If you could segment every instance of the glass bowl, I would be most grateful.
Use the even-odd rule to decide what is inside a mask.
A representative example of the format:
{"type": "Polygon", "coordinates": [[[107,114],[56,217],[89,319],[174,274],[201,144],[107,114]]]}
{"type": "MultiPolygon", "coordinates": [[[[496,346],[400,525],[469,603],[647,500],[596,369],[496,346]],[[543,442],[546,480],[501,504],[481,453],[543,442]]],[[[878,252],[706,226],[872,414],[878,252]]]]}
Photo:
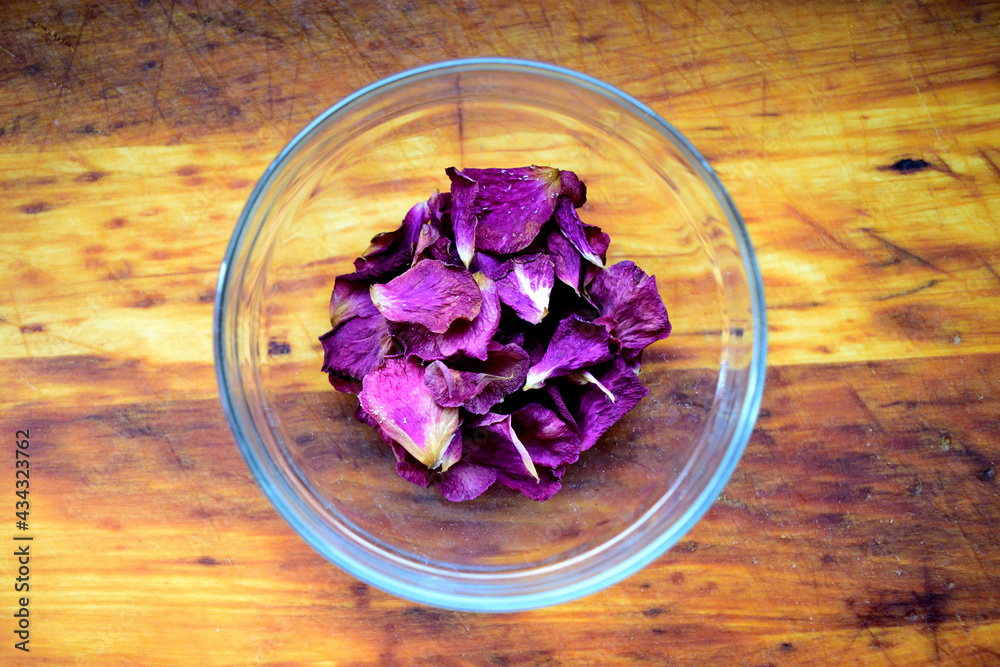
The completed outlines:
{"type": "Polygon", "coordinates": [[[461,610],[507,611],[541,607],[588,595],[639,570],[679,540],[705,512],[726,484],[749,438],[761,401],[765,364],[765,310],[760,276],[745,228],[732,202],[706,162],[676,130],[635,99],[597,80],[558,67],[507,59],[479,59],[442,63],[403,73],[362,89],[326,111],[295,137],[263,175],[242,212],[220,271],[215,310],[214,341],[219,389],[228,421],[249,468],[280,514],[321,554],[356,577],[386,591],[424,604],[461,610]],[[500,487],[464,504],[448,502],[435,489],[417,487],[396,476],[393,454],[372,429],[354,419],[356,397],[335,392],[321,371],[322,347],[317,338],[329,328],[327,308],[335,276],[347,272],[375,234],[397,228],[411,205],[449,187],[445,167],[512,167],[534,164],[574,170],[588,185],[588,201],[579,211],[582,220],[611,234],[608,265],[629,258],[655,277],[673,325],[673,335],[647,349],[641,376],[650,394],[565,472],[562,491],[542,504],[500,487]]]}

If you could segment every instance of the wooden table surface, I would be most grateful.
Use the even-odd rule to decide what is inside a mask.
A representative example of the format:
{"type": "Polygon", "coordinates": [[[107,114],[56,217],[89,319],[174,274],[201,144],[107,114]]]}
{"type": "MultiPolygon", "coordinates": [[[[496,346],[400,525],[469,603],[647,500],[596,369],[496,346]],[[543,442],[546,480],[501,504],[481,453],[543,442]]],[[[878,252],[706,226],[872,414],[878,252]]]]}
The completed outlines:
{"type": "Polygon", "coordinates": [[[67,1],[52,3],[6,1],[0,9],[0,414],[7,543],[0,565],[0,661],[6,664],[416,664],[449,665],[580,664],[1000,664],[1000,220],[1000,4],[974,1],[742,2],[447,2],[443,3],[186,0],[67,1]],[[764,277],[770,322],[769,370],[761,417],[745,455],[720,500],[679,545],[630,579],[582,600],[542,611],[487,616],[422,608],[359,583],[319,556],[284,523],[255,485],[224,422],[215,384],[210,333],[217,270],[237,216],[256,179],[280,148],[317,113],[364,84],[424,63],[483,54],[538,59],[599,77],[648,103],[689,137],[715,167],[747,222],[764,277]],[[30,536],[30,654],[15,650],[18,601],[13,535],[30,536]],[[30,515],[28,531],[15,530],[15,431],[30,430],[30,515]]]}

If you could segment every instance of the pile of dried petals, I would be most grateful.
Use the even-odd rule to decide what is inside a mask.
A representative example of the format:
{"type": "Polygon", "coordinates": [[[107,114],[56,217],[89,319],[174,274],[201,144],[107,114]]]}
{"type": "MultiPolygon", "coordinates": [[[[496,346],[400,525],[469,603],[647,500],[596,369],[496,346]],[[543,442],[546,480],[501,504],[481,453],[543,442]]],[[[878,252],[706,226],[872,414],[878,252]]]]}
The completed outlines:
{"type": "Polygon", "coordinates": [[[354,262],[356,271],[336,278],[330,306],[331,330],[320,338],[325,351],[323,369],[336,389],[359,395],[356,418],[373,426],[395,453],[397,474],[414,484],[437,487],[448,500],[459,501],[475,498],[496,482],[542,502],[559,490],[564,470],[648,393],[637,377],[644,347],[669,335],[671,324],[653,278],[627,260],[604,268],[609,235],[581,221],[576,210],[586,201],[586,187],[573,172],[535,166],[509,169],[448,169],[452,190],[412,207],[398,230],[377,235],[365,255],[354,262]]]}

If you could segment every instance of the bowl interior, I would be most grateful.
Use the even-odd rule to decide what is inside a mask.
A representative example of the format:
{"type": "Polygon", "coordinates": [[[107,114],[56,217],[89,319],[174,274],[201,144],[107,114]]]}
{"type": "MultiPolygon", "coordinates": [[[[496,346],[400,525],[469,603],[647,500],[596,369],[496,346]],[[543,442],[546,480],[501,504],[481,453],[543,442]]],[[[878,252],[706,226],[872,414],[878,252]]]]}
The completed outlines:
{"type": "Polygon", "coordinates": [[[654,543],[665,546],[663,535],[714,500],[720,467],[731,467],[745,442],[739,423],[746,420],[752,392],[753,290],[734,215],[719,188],[682,141],[665,133],[641,108],[631,107],[599,87],[528,67],[443,67],[401,79],[355,97],[314,125],[279,159],[247,209],[223,283],[228,300],[219,333],[227,349],[220,356],[241,444],[262,484],[283,511],[300,515],[292,523],[323,551],[358,573],[371,566],[390,579],[403,573],[418,590],[423,576],[440,590],[461,595],[478,586],[478,594],[518,594],[568,584],[618,566],[654,543]],[[329,328],[327,306],[335,276],[348,272],[373,235],[396,228],[411,205],[449,187],[445,167],[516,167],[532,163],[574,170],[588,185],[588,202],[578,211],[584,222],[602,227],[611,237],[608,264],[629,258],[654,276],[673,323],[673,335],[647,349],[640,377],[651,393],[566,472],[561,492],[542,504],[496,487],[472,502],[452,503],[395,475],[393,454],[369,427],[354,420],[356,397],[335,392],[320,369],[323,348],[316,338],[329,328]]]}

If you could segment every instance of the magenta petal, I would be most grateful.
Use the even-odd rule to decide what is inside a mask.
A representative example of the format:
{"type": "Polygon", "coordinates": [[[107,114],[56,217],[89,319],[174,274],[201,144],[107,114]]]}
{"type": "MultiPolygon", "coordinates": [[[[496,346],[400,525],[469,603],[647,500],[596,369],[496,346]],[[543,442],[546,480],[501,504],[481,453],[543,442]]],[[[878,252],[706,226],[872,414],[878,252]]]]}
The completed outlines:
{"type": "Polygon", "coordinates": [[[337,376],[343,379],[359,379],[374,369],[391,350],[393,343],[388,331],[386,319],[377,313],[370,317],[355,317],[339,324],[333,329],[320,337],[324,351],[323,371],[337,376]]]}
{"type": "MultiPolygon", "coordinates": [[[[433,247],[442,237],[438,228],[430,224],[426,224],[421,227],[419,236],[415,250],[415,255],[418,256],[429,248],[433,247]]],[[[414,264],[417,260],[417,257],[414,257],[414,264]]]]}
{"type": "Polygon", "coordinates": [[[479,314],[470,322],[465,320],[456,320],[445,334],[434,333],[422,325],[394,323],[390,325],[390,332],[399,339],[408,354],[417,356],[426,361],[443,359],[459,354],[478,359],[486,360],[488,348],[492,339],[497,332],[500,319],[500,302],[495,283],[483,274],[478,273],[472,276],[479,286],[482,302],[479,314]]]}
{"type": "Polygon", "coordinates": [[[478,218],[475,241],[476,249],[508,254],[520,251],[530,245],[541,228],[552,215],[561,186],[560,171],[549,167],[530,166],[521,168],[503,169],[464,169],[463,175],[479,184],[475,202],[478,218]]]}
{"type": "Polygon", "coordinates": [[[610,336],[605,328],[572,315],[560,322],[540,361],[529,369],[524,389],[533,389],[542,387],[546,379],[565,375],[591,365],[610,360],[612,355],[609,348],[610,336]]]}
{"type": "Polygon", "coordinates": [[[463,448],[463,438],[460,426],[454,433],[441,458],[441,471],[447,471],[462,458],[463,448]]]}
{"type": "Polygon", "coordinates": [[[520,492],[524,495],[533,500],[541,502],[549,499],[561,489],[561,477],[563,473],[563,468],[552,469],[542,467],[538,468],[539,476],[537,480],[523,475],[510,474],[503,471],[498,471],[498,482],[506,487],[520,492]]]}
{"type": "Polygon", "coordinates": [[[560,176],[560,194],[564,195],[572,202],[573,206],[578,208],[586,202],[587,187],[574,172],[566,170],[562,170],[560,176]]]}
{"type": "Polygon", "coordinates": [[[581,434],[581,449],[586,450],[593,446],[602,435],[623,416],[632,409],[648,394],[648,390],[620,357],[616,357],[609,369],[597,375],[597,380],[614,395],[616,399],[613,403],[601,388],[593,384],[587,386],[582,395],[577,412],[577,421],[581,434]]]}
{"type": "Polygon", "coordinates": [[[417,363],[406,358],[386,358],[378,368],[364,376],[359,401],[364,410],[375,420],[383,431],[421,463],[432,470],[443,466],[446,452],[459,425],[459,411],[454,408],[443,408],[436,403],[423,380],[424,368],[417,363]]]}
{"type": "Polygon", "coordinates": [[[410,209],[405,217],[401,227],[396,230],[376,235],[372,240],[371,245],[364,255],[353,262],[357,271],[344,277],[351,280],[384,282],[398,275],[411,265],[422,226],[431,219],[431,207],[428,202],[421,202],[410,209]]]}
{"type": "Polygon", "coordinates": [[[570,200],[565,197],[560,197],[556,207],[554,216],[559,229],[568,240],[584,259],[593,264],[600,267],[604,266],[599,253],[590,245],[585,228],[570,200]]]}
{"type": "Polygon", "coordinates": [[[581,449],[581,439],[574,429],[555,412],[537,403],[531,403],[512,414],[512,425],[516,431],[521,434],[521,439],[535,464],[552,468],[575,462],[579,457],[581,449]]]}
{"type": "Polygon", "coordinates": [[[620,341],[623,348],[631,352],[639,351],[654,342],[668,336],[671,329],[666,308],[658,293],[654,276],[648,276],[631,261],[622,261],[597,274],[588,289],[592,301],[602,314],[596,321],[608,328],[612,335],[620,341]]]}
{"type": "Polygon", "coordinates": [[[460,461],[441,475],[435,484],[447,500],[457,502],[474,499],[484,492],[497,480],[497,471],[492,468],[465,461],[460,461]]]}
{"type": "Polygon", "coordinates": [[[547,249],[549,257],[553,263],[555,276],[579,294],[581,262],[581,255],[558,228],[554,228],[547,235],[547,249]]]}
{"type": "Polygon", "coordinates": [[[433,332],[444,334],[456,319],[473,320],[479,313],[482,301],[479,286],[470,273],[463,268],[450,266],[436,260],[424,260],[384,285],[376,284],[371,287],[372,302],[387,319],[396,322],[409,322],[423,325],[433,332]]]}
{"type": "Polygon", "coordinates": [[[405,449],[393,441],[391,437],[383,431],[379,425],[379,422],[366,411],[359,402],[355,410],[355,418],[376,430],[383,441],[387,444],[391,446],[398,461],[404,459],[405,449]]]}
{"type": "Polygon", "coordinates": [[[528,355],[522,348],[513,343],[504,346],[491,342],[487,359],[483,365],[484,371],[488,373],[490,379],[478,394],[465,401],[463,407],[470,412],[476,414],[486,413],[509,394],[520,389],[525,381],[529,365],[528,355]]]}
{"type": "Polygon", "coordinates": [[[472,270],[481,272],[494,279],[499,275],[499,270],[504,262],[500,259],[488,253],[481,252],[477,252],[474,257],[472,270]]]}
{"type": "MultiPolygon", "coordinates": [[[[486,423],[482,424],[477,427],[480,433],[486,432],[488,438],[487,442],[478,446],[470,458],[478,463],[496,468],[514,476],[526,476],[538,480],[538,474],[530,455],[518,436],[512,428],[510,415],[503,416],[499,421],[492,421],[487,414],[486,423]]],[[[474,439],[476,434],[474,430],[474,439]]]]}
{"type": "Polygon", "coordinates": [[[476,247],[476,238],[478,222],[475,200],[479,191],[479,185],[453,166],[445,170],[451,180],[451,214],[455,243],[459,255],[462,261],[467,267],[471,265],[476,247]]]}
{"type": "Polygon", "coordinates": [[[548,312],[549,299],[555,280],[554,265],[547,255],[539,253],[531,255],[516,257],[504,263],[498,270],[497,286],[500,300],[512,308],[520,318],[530,323],[538,324],[548,312]]]}
{"type": "Polygon", "coordinates": [[[345,276],[338,276],[335,281],[335,285],[331,297],[329,312],[331,326],[335,328],[341,323],[356,317],[369,317],[379,313],[372,302],[369,291],[369,285],[364,282],[350,280],[345,276]]]}
{"type": "Polygon", "coordinates": [[[396,463],[396,471],[399,476],[409,482],[424,487],[429,487],[434,477],[433,473],[424,466],[410,457],[406,458],[408,459],[396,463]]]}
{"type": "Polygon", "coordinates": [[[602,231],[599,227],[591,225],[585,224],[583,226],[588,244],[595,253],[600,257],[602,267],[606,259],[606,253],[610,245],[610,236],[602,231]]]}
{"type": "Polygon", "coordinates": [[[479,367],[477,371],[456,370],[438,359],[425,368],[424,380],[438,404],[445,407],[463,407],[475,414],[484,414],[507,395],[523,386],[529,364],[527,354],[515,344],[504,346],[492,342],[487,359],[483,363],[467,365],[479,367]]]}
{"type": "Polygon", "coordinates": [[[485,373],[463,372],[447,367],[442,361],[438,360],[433,362],[425,368],[424,380],[435,400],[440,405],[446,407],[460,407],[468,400],[478,395],[489,382],[491,377],[485,373]]]}

